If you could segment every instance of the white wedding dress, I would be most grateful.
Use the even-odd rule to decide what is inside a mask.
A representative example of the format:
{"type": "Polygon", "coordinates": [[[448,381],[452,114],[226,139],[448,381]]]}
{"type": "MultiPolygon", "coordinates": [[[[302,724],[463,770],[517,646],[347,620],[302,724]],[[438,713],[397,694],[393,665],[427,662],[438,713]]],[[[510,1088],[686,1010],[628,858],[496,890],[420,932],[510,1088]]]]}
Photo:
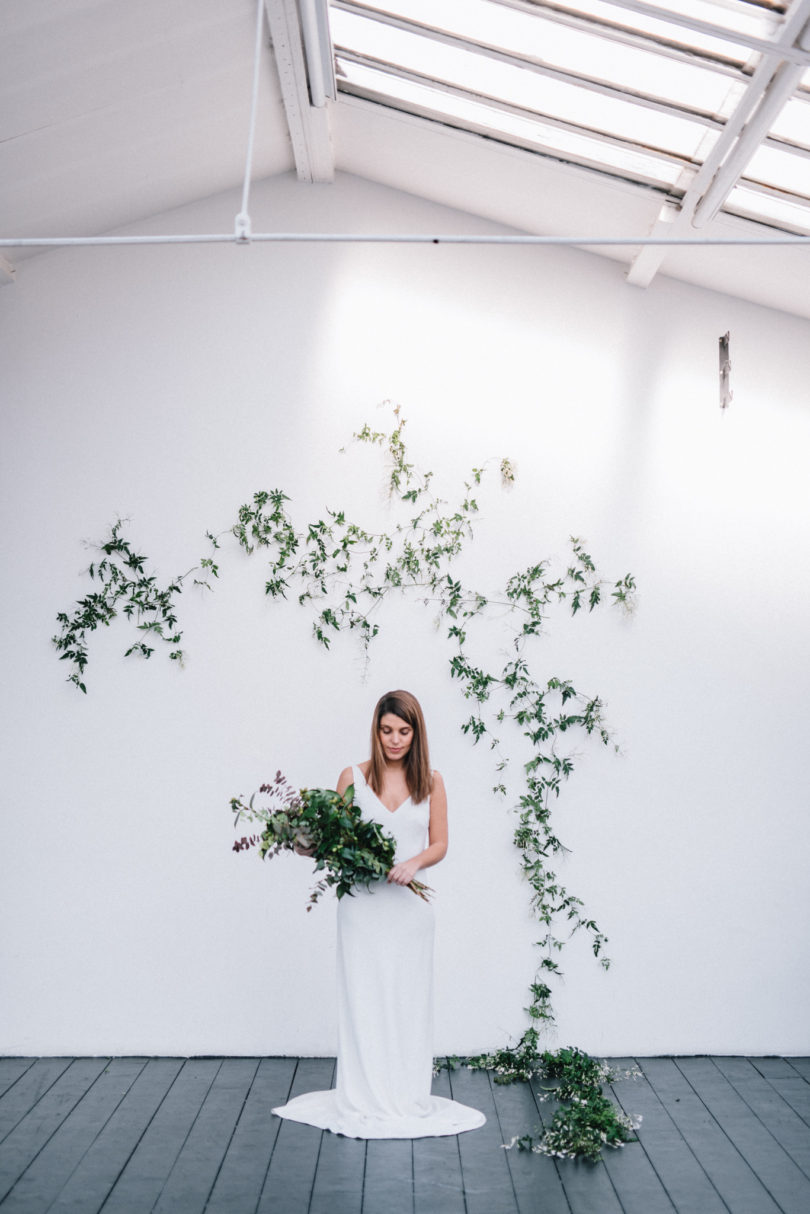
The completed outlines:
{"type": "MultiPolygon", "coordinates": [[[[306,1093],[273,1110],[277,1115],[355,1138],[411,1138],[457,1134],[484,1125],[485,1115],[463,1104],[431,1094],[433,1056],[432,1027],[434,908],[406,887],[381,881],[340,898],[337,909],[337,977],[338,1055],[336,1086],[333,1090],[306,1093]]],[[[410,797],[392,813],[382,804],[366,782],[360,769],[353,768],[355,799],[365,817],[378,822],[396,839],[396,863],[420,853],[428,843],[429,801],[414,804],[410,797]]]]}

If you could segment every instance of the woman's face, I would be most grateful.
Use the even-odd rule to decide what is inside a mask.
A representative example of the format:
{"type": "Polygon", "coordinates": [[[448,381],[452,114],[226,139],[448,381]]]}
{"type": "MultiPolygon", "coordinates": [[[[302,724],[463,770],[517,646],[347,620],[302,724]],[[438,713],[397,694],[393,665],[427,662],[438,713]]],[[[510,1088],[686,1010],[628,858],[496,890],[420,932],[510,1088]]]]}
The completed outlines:
{"type": "Polygon", "coordinates": [[[392,713],[386,713],[381,717],[378,730],[378,734],[385,758],[390,762],[396,762],[404,758],[411,746],[413,739],[413,729],[406,721],[392,713]]]}

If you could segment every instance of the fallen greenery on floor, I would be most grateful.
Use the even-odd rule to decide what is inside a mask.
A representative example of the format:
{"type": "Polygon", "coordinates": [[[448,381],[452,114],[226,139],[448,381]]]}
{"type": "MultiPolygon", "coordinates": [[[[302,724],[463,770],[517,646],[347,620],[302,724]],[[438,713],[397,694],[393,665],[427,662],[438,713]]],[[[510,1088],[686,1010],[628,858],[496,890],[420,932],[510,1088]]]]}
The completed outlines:
{"type": "Polygon", "coordinates": [[[533,1132],[514,1137],[502,1146],[562,1158],[582,1158],[595,1162],[599,1160],[604,1147],[617,1148],[636,1140],[635,1133],[641,1123],[641,1116],[629,1116],[604,1094],[602,1085],[621,1079],[642,1077],[638,1069],[620,1070],[594,1058],[575,1046],[553,1051],[537,1051],[537,1031],[529,1029],[515,1049],[504,1049],[467,1058],[449,1057],[445,1065],[451,1070],[460,1066],[492,1072],[495,1083],[506,1084],[521,1081],[530,1082],[536,1099],[542,1102],[557,1100],[560,1105],[547,1125],[537,1127],[533,1132]],[[536,1086],[536,1079],[556,1081],[552,1087],[536,1086]]]}

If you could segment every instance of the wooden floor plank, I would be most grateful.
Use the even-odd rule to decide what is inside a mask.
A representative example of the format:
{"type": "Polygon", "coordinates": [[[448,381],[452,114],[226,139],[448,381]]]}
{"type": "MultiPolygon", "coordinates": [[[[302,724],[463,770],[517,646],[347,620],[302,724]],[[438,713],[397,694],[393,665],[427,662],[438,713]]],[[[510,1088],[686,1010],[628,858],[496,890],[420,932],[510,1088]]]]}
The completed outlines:
{"type": "Polygon", "coordinates": [[[184,1060],[179,1072],[117,1180],[104,1207],[104,1214],[130,1214],[134,1211],[151,1210],[162,1190],[221,1065],[222,1059],[191,1059],[184,1060]]]}
{"type": "Polygon", "coordinates": [[[8,1135],[69,1067],[74,1060],[66,1057],[37,1059],[23,1074],[14,1085],[10,1087],[0,1099],[0,1144],[8,1135]]]}
{"type": "Polygon", "coordinates": [[[235,1214],[242,1211],[254,1211],[258,1204],[278,1132],[283,1121],[272,1114],[272,1109],[287,1102],[297,1062],[292,1058],[263,1058],[260,1063],[215,1182],[205,1214],[235,1214]]]}
{"type": "Polygon", "coordinates": [[[335,1214],[338,1210],[343,1214],[361,1214],[366,1151],[366,1141],[325,1132],[321,1145],[308,1214],[335,1214]]]}
{"type": "Polygon", "coordinates": [[[773,1136],[763,1125],[709,1057],[678,1059],[678,1067],[750,1168],[784,1214],[806,1214],[810,1207],[810,1181],[773,1136]]]}
{"type": "Polygon", "coordinates": [[[810,1126],[810,1084],[796,1076],[792,1078],[774,1078],[769,1080],[774,1089],[806,1124],[810,1126]]]}
{"type": "Polygon", "coordinates": [[[759,1120],[776,1139],[808,1178],[810,1178],[810,1125],[800,1117],[777,1090],[745,1058],[717,1057],[712,1060],[759,1120]]]}
{"type": "MultiPolygon", "coordinates": [[[[280,1123],[258,1208],[258,1214],[308,1214],[322,1137],[327,1131],[286,1119],[279,1119],[280,1123]]],[[[335,1064],[333,1059],[301,1059],[297,1065],[290,1093],[290,1098],[309,1091],[328,1090],[332,1084],[335,1064]]]]}
{"type": "MultiPolygon", "coordinates": [[[[416,1139],[413,1146],[414,1200],[415,1214],[466,1214],[463,1189],[458,1136],[442,1136],[416,1139]]],[[[443,1070],[433,1079],[432,1090],[434,1095],[450,1098],[451,1094],[448,1072],[443,1070]]]]}
{"type": "Polygon", "coordinates": [[[795,1078],[797,1071],[790,1061],[782,1057],[753,1057],[749,1060],[764,1077],[770,1079],[795,1078]]]}
{"type": "Polygon", "coordinates": [[[779,1214],[778,1207],[752,1169],[729,1139],[724,1130],[691,1086],[675,1062],[670,1059],[647,1059],[644,1065],[645,1074],[728,1208],[736,1214],[779,1214]]]}
{"type": "Polygon", "coordinates": [[[786,1061],[801,1077],[810,1082],[810,1057],[789,1057],[786,1061]]]}
{"type": "Polygon", "coordinates": [[[108,1060],[95,1058],[75,1059],[48,1088],[6,1137],[3,1143],[0,1161],[0,1200],[4,1199],[22,1175],[99,1077],[108,1060]]]}
{"type": "Polygon", "coordinates": [[[153,1210],[155,1214],[171,1214],[179,1210],[203,1211],[258,1068],[258,1058],[230,1058],[224,1060],[204,1099],[202,1106],[178,1155],[153,1210]]]}
{"type": "Polygon", "coordinates": [[[100,1209],[181,1069],[183,1061],[175,1058],[138,1059],[145,1064],[125,1096],[72,1173],[49,1210],[49,1214],[89,1214],[100,1209]]]}
{"type": "Polygon", "coordinates": [[[413,1214],[414,1206],[413,1161],[413,1141],[404,1139],[376,1139],[367,1141],[363,1193],[362,1214],[413,1214]]]}
{"type": "Polygon", "coordinates": [[[453,1098],[484,1113],[487,1119],[483,1127],[458,1135],[464,1191],[468,1214],[516,1214],[519,1208],[507,1159],[488,1074],[481,1071],[471,1071],[463,1066],[449,1074],[450,1085],[453,1098]]]}
{"type": "MultiPolygon", "coordinates": [[[[604,1163],[614,1187],[624,1214],[673,1214],[675,1207],[661,1178],[640,1141],[631,1142],[620,1148],[606,1148],[603,1153],[604,1163]]],[[[634,1107],[634,1100],[637,1088],[646,1082],[642,1079],[619,1078],[604,1087],[604,1094],[621,1109],[636,1118],[641,1110],[634,1107]]],[[[616,1072],[631,1072],[637,1069],[633,1058],[612,1058],[609,1063],[616,1072]]]]}
{"type": "Polygon", "coordinates": [[[0,1059],[0,1097],[16,1083],[21,1076],[35,1063],[36,1059],[31,1058],[5,1057],[0,1059]]]}
{"type": "MultiPolygon", "coordinates": [[[[615,1099],[627,1114],[642,1115],[643,1121],[638,1133],[640,1146],[660,1180],[671,1203],[680,1214],[694,1211],[703,1214],[728,1214],[727,1208],[653,1087],[644,1078],[631,1083],[615,1085],[614,1092],[615,1099]]],[[[635,1063],[644,1072],[648,1060],[638,1058],[635,1063]]]]}
{"type": "MultiPolygon", "coordinates": [[[[544,1214],[568,1214],[569,1206],[558,1170],[552,1158],[515,1147],[505,1151],[520,1214],[535,1214],[540,1207],[544,1214]]],[[[541,1128],[540,1117],[534,1095],[529,1085],[523,1082],[505,1085],[492,1082],[491,1089],[503,1144],[527,1134],[537,1137],[541,1128]]]]}
{"type": "Polygon", "coordinates": [[[7,1202],[8,1214],[36,1214],[51,1207],[58,1194],[127,1093],[145,1065],[145,1059],[115,1059],[110,1061],[28,1167],[24,1169],[7,1202]]]}
{"type": "Polygon", "coordinates": [[[722,1056],[714,1055],[712,1060],[730,1082],[757,1080],[762,1085],[767,1086],[767,1081],[754,1066],[752,1061],[749,1057],[729,1055],[722,1056]]]}

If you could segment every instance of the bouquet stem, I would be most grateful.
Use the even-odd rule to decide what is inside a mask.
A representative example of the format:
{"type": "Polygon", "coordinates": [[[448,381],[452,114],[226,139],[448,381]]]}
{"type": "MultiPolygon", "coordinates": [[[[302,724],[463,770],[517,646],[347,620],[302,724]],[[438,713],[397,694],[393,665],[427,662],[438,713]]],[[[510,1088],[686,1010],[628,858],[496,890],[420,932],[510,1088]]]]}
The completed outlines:
{"type": "Polygon", "coordinates": [[[434,892],[431,887],[422,882],[413,879],[406,887],[425,901],[430,901],[430,895],[434,892]]]}

